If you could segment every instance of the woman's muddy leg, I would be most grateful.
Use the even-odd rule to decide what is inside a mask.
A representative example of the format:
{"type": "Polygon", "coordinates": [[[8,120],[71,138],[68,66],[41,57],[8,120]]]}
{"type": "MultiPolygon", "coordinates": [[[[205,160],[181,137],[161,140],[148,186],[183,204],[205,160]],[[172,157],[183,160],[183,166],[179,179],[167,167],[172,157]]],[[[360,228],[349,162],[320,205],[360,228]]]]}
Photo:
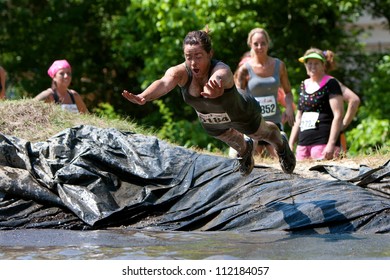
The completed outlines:
{"type": "Polygon", "coordinates": [[[214,137],[222,141],[228,145],[230,147],[231,147],[239,153],[237,154],[244,154],[246,150],[247,146],[247,144],[244,138],[243,134],[233,129],[229,129],[221,135],[214,137]]]}
{"type": "Polygon", "coordinates": [[[281,153],[284,149],[283,142],[279,128],[275,124],[271,122],[265,121],[262,119],[261,123],[257,131],[253,134],[249,135],[252,139],[259,141],[263,140],[269,143],[275,148],[276,152],[281,153]]]}

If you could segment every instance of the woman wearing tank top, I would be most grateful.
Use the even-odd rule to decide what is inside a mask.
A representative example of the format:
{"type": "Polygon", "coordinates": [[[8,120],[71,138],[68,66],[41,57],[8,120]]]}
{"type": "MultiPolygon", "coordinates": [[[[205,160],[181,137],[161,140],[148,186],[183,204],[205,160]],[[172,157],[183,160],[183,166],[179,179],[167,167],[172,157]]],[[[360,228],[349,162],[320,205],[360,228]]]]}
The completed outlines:
{"type": "Polygon", "coordinates": [[[79,94],[74,90],[69,88],[70,84],[72,80],[72,70],[70,64],[65,60],[55,60],[48,70],[48,74],[52,79],[52,87],[43,91],[34,98],[36,100],[43,100],[46,102],[59,104],[63,109],[75,113],[88,113],[88,110],[83,100],[79,94]]]}
{"type": "Polygon", "coordinates": [[[126,90],[122,92],[123,97],[135,104],[143,105],[147,102],[154,100],[170,92],[176,87],[180,87],[184,101],[194,108],[203,127],[208,134],[224,142],[231,147],[238,151],[239,170],[242,175],[250,174],[254,166],[252,137],[255,141],[264,140],[273,145],[277,151],[281,167],[285,173],[292,173],[296,164],[295,157],[289,147],[287,138],[283,137],[274,123],[264,121],[261,115],[259,105],[252,95],[239,93],[235,85],[233,75],[229,66],[222,62],[213,60],[213,52],[211,44],[211,39],[208,34],[209,30],[190,31],[184,39],[183,48],[185,62],[170,67],[160,79],[156,80],[140,94],[134,94],[126,90]],[[249,135],[250,139],[244,140],[244,134],[249,135]]]}
{"type": "MultiPolygon", "coordinates": [[[[272,57],[267,54],[270,46],[270,39],[267,31],[261,28],[255,28],[249,32],[248,36],[247,43],[251,50],[249,59],[239,67],[235,73],[235,81],[238,88],[253,95],[259,103],[261,107],[261,112],[264,119],[274,123],[283,131],[283,123],[288,122],[291,127],[294,123],[294,117],[293,98],[286,68],[284,62],[276,58],[272,57]],[[284,99],[285,111],[282,113],[279,107],[278,95],[284,92],[284,99]]],[[[277,157],[275,149],[265,141],[259,141],[257,147],[257,152],[261,155],[265,148],[271,157],[277,157]]]]}

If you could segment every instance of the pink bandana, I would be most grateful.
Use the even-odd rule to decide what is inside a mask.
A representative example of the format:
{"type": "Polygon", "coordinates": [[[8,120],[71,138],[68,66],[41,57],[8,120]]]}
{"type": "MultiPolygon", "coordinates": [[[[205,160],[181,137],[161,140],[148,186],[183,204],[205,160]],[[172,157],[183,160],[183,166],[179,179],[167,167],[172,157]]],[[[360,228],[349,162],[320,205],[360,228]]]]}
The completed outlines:
{"type": "Polygon", "coordinates": [[[54,77],[58,71],[58,70],[67,68],[71,69],[71,67],[67,60],[57,60],[53,62],[53,63],[48,70],[48,74],[51,78],[55,78],[54,77]]]}

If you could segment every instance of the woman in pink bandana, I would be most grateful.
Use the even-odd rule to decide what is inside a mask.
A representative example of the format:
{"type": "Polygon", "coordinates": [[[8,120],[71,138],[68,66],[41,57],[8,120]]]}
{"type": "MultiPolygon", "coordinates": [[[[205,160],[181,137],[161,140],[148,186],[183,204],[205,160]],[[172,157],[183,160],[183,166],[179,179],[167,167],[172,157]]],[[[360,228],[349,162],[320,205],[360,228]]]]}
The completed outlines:
{"type": "Polygon", "coordinates": [[[48,74],[52,79],[52,86],[39,94],[33,99],[39,100],[43,100],[46,102],[55,103],[61,105],[63,109],[76,113],[88,113],[88,110],[84,102],[79,94],[74,90],[68,88],[70,84],[72,79],[72,73],[70,64],[65,60],[55,60],[48,70],[48,74]]]}

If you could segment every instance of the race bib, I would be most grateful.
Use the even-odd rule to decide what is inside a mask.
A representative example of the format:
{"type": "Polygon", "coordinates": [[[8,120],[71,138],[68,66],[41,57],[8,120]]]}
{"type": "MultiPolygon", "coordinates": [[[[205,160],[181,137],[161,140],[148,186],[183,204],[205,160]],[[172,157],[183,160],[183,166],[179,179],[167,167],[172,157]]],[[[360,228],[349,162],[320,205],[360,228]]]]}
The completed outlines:
{"type": "Polygon", "coordinates": [[[227,123],[231,122],[231,120],[227,113],[214,113],[204,114],[197,112],[199,119],[202,123],[209,124],[220,124],[227,123]]]}
{"type": "Polygon", "coordinates": [[[303,131],[316,128],[315,127],[319,117],[319,113],[317,112],[303,112],[300,125],[300,131],[303,131]]]}
{"type": "Polygon", "coordinates": [[[276,114],[277,104],[274,96],[267,96],[265,97],[255,97],[258,102],[259,102],[261,109],[262,116],[268,117],[266,116],[272,116],[276,114]]]}
{"type": "Polygon", "coordinates": [[[76,104],[61,104],[62,109],[66,110],[73,113],[79,113],[78,109],[76,104]]]}

